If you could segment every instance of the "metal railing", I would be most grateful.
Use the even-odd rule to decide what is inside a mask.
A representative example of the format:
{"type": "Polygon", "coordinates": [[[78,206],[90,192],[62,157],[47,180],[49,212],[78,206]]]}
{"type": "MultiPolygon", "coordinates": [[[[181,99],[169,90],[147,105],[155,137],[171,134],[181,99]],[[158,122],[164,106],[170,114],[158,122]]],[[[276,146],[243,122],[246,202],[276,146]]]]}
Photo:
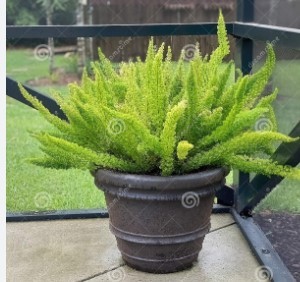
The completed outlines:
{"type": "MultiPolygon", "coordinates": [[[[250,222],[250,218],[243,219],[240,215],[250,216],[254,207],[281,181],[282,177],[274,176],[270,178],[257,174],[251,181],[248,173],[239,172],[235,190],[225,185],[217,195],[218,203],[226,206],[215,208],[215,212],[228,212],[230,208],[236,220],[260,261],[274,270],[273,277],[274,281],[290,281],[291,275],[281,261],[277,254],[263,234],[250,222]],[[267,248],[272,256],[266,256],[261,253],[261,248],[267,248]]],[[[178,24],[106,25],[66,26],[6,26],[6,38],[46,38],[50,37],[59,38],[94,37],[141,36],[213,35],[217,35],[217,23],[195,23],[191,24],[178,24]]],[[[253,40],[270,41],[278,37],[278,45],[295,49],[300,49],[300,30],[291,28],[264,25],[253,23],[254,15],[254,0],[238,0],[238,21],[226,24],[228,33],[237,39],[236,44],[240,54],[240,68],[244,74],[250,73],[253,59],[253,40]]],[[[283,164],[294,166],[300,163],[300,141],[279,146],[272,158],[283,164]]],[[[46,212],[28,216],[29,220],[40,220],[46,217],[49,219],[64,218],[97,217],[106,217],[108,213],[91,210],[80,212],[76,211],[52,212],[46,212]]],[[[41,93],[25,85],[28,91],[42,101],[49,111],[63,119],[66,118],[55,101],[41,93]]],[[[7,95],[21,102],[31,106],[23,97],[20,92],[16,81],[11,78],[6,77],[7,95]]],[[[290,136],[300,136],[300,121],[290,133],[290,136]]],[[[23,220],[27,214],[11,215],[10,220],[23,220]]]]}
{"type": "MultiPolygon", "coordinates": [[[[6,30],[7,38],[43,38],[54,37],[58,38],[77,37],[106,37],[129,36],[161,36],[194,35],[216,35],[217,31],[217,23],[195,23],[191,24],[170,24],[114,25],[60,26],[7,26],[6,30]]],[[[251,63],[253,59],[253,40],[260,40],[268,41],[278,37],[278,44],[291,48],[300,48],[300,30],[296,29],[263,25],[249,22],[245,23],[240,21],[236,22],[227,23],[227,33],[238,39],[237,46],[240,50],[241,57],[240,59],[241,69],[244,74],[251,72],[251,63]]],[[[235,206],[236,210],[242,214],[249,214],[255,206],[263,198],[283,179],[276,176],[269,178],[258,175],[250,182],[248,174],[240,172],[234,198],[235,206]]],[[[279,147],[273,158],[276,160],[280,160],[282,164],[298,165],[299,161],[299,151],[300,145],[298,141],[294,143],[286,144],[279,147]],[[285,154],[286,158],[283,162],[278,156],[285,154]]],[[[49,111],[63,119],[66,118],[55,101],[43,94],[27,86],[24,86],[28,91],[42,101],[49,111]]],[[[7,95],[21,102],[31,106],[23,97],[20,92],[16,81],[11,78],[7,77],[6,81],[7,85],[7,95]]],[[[231,205],[233,202],[233,191],[223,190],[217,195],[219,203],[231,205]]],[[[241,20],[247,15],[246,19],[250,21],[251,1],[245,1],[244,5],[239,5],[240,9],[238,19],[241,20]]],[[[299,135],[300,127],[299,122],[291,133],[291,136],[299,135]]]]}

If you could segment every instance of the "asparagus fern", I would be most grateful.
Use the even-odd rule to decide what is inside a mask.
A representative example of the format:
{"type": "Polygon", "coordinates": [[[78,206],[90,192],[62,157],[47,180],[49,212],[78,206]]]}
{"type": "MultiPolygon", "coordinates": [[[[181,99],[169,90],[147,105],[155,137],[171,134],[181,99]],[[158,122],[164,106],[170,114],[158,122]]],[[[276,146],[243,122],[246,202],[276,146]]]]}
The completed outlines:
{"type": "Polygon", "coordinates": [[[268,157],[274,152],[274,142],[293,142],[297,140],[276,132],[276,119],[271,103],[276,98],[277,90],[266,96],[261,95],[271,75],[275,62],[275,56],[271,44],[267,48],[267,59],[262,68],[254,74],[241,76],[234,82],[232,74],[235,67],[231,61],[226,67],[222,67],[224,57],[229,54],[229,45],[223,16],[220,12],[218,24],[218,46],[211,56],[203,58],[197,45],[195,57],[188,63],[184,62],[184,51],[174,68],[171,62],[172,52],[170,47],[164,57],[164,43],[157,50],[152,39],[149,45],[145,62],[138,59],[137,62],[123,63],[119,71],[115,70],[99,49],[100,61],[92,63],[93,79],[84,72],[81,85],[69,84],[69,95],[65,98],[54,92],[54,97],[69,121],[64,121],[53,115],[35,98],[28,94],[20,84],[22,94],[53,126],[53,132],[41,132],[33,135],[41,143],[41,150],[46,154],[42,157],[30,160],[35,164],[58,169],[76,168],[93,170],[104,168],[123,172],[168,175],[181,174],[199,170],[204,167],[229,166],[247,172],[255,172],[267,175],[276,174],[285,177],[300,177],[299,169],[283,166],[273,161],[268,157]],[[259,118],[268,118],[272,125],[269,131],[259,131],[254,127],[259,118]]]}

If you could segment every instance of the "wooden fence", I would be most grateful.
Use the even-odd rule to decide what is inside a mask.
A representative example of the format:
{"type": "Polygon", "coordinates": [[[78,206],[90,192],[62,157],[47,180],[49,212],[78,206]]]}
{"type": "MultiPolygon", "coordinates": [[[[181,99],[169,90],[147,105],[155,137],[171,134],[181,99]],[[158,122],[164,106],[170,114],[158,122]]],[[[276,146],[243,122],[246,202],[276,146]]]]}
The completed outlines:
{"type": "MultiPolygon", "coordinates": [[[[93,8],[93,24],[133,24],[156,23],[179,23],[210,22],[218,20],[218,11],[220,7],[227,21],[235,21],[235,0],[182,0],[172,1],[154,0],[150,1],[136,0],[129,0],[125,1],[119,0],[91,0],[91,4],[93,8]]],[[[99,38],[94,41],[94,54],[97,54],[96,49],[100,47],[106,56],[115,62],[124,61],[135,58],[139,56],[143,59],[146,53],[146,49],[149,41],[149,37],[141,37],[135,38],[123,37],[121,38],[99,38]]],[[[174,59],[179,57],[181,51],[184,47],[189,51],[193,49],[193,44],[199,42],[202,54],[210,54],[217,44],[217,40],[216,36],[169,36],[165,37],[154,37],[155,42],[158,46],[164,41],[168,45],[172,47],[174,59]]],[[[231,38],[231,47],[234,51],[234,40],[231,38]]],[[[232,51],[231,58],[235,55],[232,51]]]]}

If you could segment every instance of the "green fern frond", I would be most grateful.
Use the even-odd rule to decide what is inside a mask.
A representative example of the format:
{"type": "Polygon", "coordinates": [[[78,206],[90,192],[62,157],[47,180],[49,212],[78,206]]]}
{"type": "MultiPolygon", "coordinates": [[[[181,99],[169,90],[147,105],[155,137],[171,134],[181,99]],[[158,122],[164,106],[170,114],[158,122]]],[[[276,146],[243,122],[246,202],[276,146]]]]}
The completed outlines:
{"type": "Polygon", "coordinates": [[[167,113],[166,121],[165,121],[163,129],[160,140],[161,140],[162,155],[161,156],[161,163],[160,167],[163,175],[169,175],[173,173],[174,165],[174,153],[176,146],[176,129],[178,121],[183,114],[187,106],[187,102],[183,100],[177,105],[167,113]]]}
{"type": "Polygon", "coordinates": [[[21,93],[26,100],[31,103],[33,107],[39,111],[39,112],[47,121],[58,129],[64,132],[69,132],[70,128],[69,124],[65,121],[50,113],[48,109],[45,107],[43,105],[38,99],[28,93],[24,87],[19,83],[18,85],[21,92],[21,93]]]}
{"type": "Polygon", "coordinates": [[[298,138],[292,138],[280,133],[268,131],[259,131],[257,132],[246,132],[231,139],[225,142],[222,142],[216,145],[207,151],[201,151],[192,157],[185,163],[183,167],[185,171],[190,171],[194,170],[199,167],[206,165],[215,165],[219,163],[224,163],[224,161],[229,159],[233,156],[239,154],[249,155],[249,156],[259,152],[270,154],[274,153],[274,147],[272,146],[275,141],[279,141],[288,143],[293,142],[298,140],[298,138]]]}
{"type": "Polygon", "coordinates": [[[113,169],[117,169],[123,171],[134,171],[138,169],[138,166],[132,163],[125,161],[114,156],[109,154],[97,153],[91,150],[78,145],[78,144],[70,142],[66,140],[52,136],[48,134],[37,134],[33,136],[43,145],[42,149],[46,154],[52,158],[52,163],[61,163],[65,167],[83,169],[87,169],[92,170],[100,166],[104,168],[113,169]]]}
{"type": "Polygon", "coordinates": [[[192,144],[185,140],[181,141],[180,141],[177,146],[177,156],[179,160],[185,160],[187,157],[190,150],[194,148],[193,144],[192,144]]]}
{"type": "Polygon", "coordinates": [[[267,56],[266,61],[262,68],[256,73],[251,76],[250,76],[246,91],[244,92],[246,93],[244,105],[248,107],[253,107],[256,101],[259,97],[264,89],[271,75],[275,65],[275,54],[271,44],[267,44],[267,56]]]}
{"type": "Polygon", "coordinates": [[[209,63],[210,65],[210,73],[213,74],[217,69],[220,64],[221,64],[224,57],[230,53],[229,43],[224,19],[221,10],[219,14],[218,25],[218,29],[217,33],[219,46],[214,50],[210,57],[209,63]]]}
{"type": "Polygon", "coordinates": [[[23,95],[57,131],[53,133],[41,133],[34,135],[41,144],[41,151],[45,153],[42,158],[30,160],[35,164],[46,167],[66,169],[73,168],[95,170],[102,168],[125,172],[149,174],[158,173],[165,176],[192,172],[208,167],[230,166],[246,172],[255,172],[267,175],[277,174],[283,177],[292,177],[299,178],[299,169],[281,165],[268,158],[274,151],[275,145],[280,142],[293,142],[297,140],[277,132],[276,118],[272,105],[279,90],[267,95],[262,94],[272,74],[275,62],[275,56],[272,46],[268,43],[266,60],[264,64],[255,74],[244,75],[230,62],[224,66],[223,59],[229,54],[230,48],[223,16],[221,11],[218,22],[218,46],[210,56],[201,54],[199,44],[195,44],[195,54],[192,60],[186,63],[184,49],[176,65],[172,61],[172,51],[169,46],[165,53],[165,44],[155,47],[153,38],[150,40],[145,61],[138,58],[135,62],[123,63],[117,70],[99,48],[99,61],[91,63],[92,77],[84,70],[81,84],[69,84],[69,92],[67,96],[54,92],[53,96],[68,119],[64,121],[53,115],[36,98],[32,96],[19,84],[23,95]],[[236,71],[238,75],[235,82],[233,76],[236,71]],[[261,123],[268,123],[261,127],[261,123]]]}
{"type": "Polygon", "coordinates": [[[236,169],[246,172],[253,172],[269,176],[274,175],[278,175],[282,177],[286,177],[292,179],[296,179],[300,180],[300,169],[289,166],[285,166],[281,165],[276,162],[269,159],[254,158],[246,156],[236,155],[226,161],[225,164],[231,166],[236,169]]]}

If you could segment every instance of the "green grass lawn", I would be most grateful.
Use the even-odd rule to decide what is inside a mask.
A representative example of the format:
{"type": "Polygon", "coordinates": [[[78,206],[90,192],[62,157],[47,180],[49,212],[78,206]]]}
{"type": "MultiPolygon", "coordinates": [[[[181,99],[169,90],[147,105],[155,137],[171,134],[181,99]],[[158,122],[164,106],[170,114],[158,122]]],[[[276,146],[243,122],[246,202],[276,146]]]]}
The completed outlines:
{"type": "MultiPolygon", "coordinates": [[[[95,188],[91,175],[87,172],[76,170],[60,171],[40,168],[27,163],[25,159],[40,153],[37,142],[29,136],[28,131],[35,131],[49,128],[49,126],[35,110],[8,97],[7,102],[7,182],[7,211],[24,211],[74,209],[81,209],[105,207],[105,202],[102,192],[95,188]]],[[[280,88],[281,97],[274,105],[278,114],[279,130],[285,133],[289,132],[299,119],[299,104],[298,99],[300,95],[297,81],[300,71],[300,62],[278,62],[274,77],[274,83],[280,88]]],[[[48,76],[48,61],[39,61],[35,59],[32,50],[8,50],[7,55],[7,74],[21,82],[25,82],[36,77],[48,76]]],[[[300,212],[300,197],[299,182],[285,180],[258,206],[257,210],[269,209],[279,211],[300,212]]],[[[68,67],[68,60],[62,56],[55,56],[55,67],[68,67]]],[[[45,93],[49,93],[50,86],[46,86],[37,88],[45,93]]],[[[65,92],[67,87],[61,86],[54,87],[65,92]]],[[[227,179],[228,184],[232,182],[232,174],[227,179]]]]}
{"type": "Polygon", "coordinates": [[[36,131],[47,129],[49,126],[39,114],[33,109],[14,101],[10,101],[7,105],[7,198],[7,209],[10,211],[68,209],[104,207],[105,205],[102,192],[95,188],[91,175],[87,172],[76,170],[61,171],[49,169],[44,169],[27,163],[25,159],[40,153],[37,142],[29,136],[28,130],[36,131]]]}
{"type": "MultiPolygon", "coordinates": [[[[38,77],[44,77],[49,76],[48,69],[48,60],[41,61],[35,58],[33,49],[17,49],[15,50],[8,50],[6,53],[6,75],[14,78],[19,81],[24,82],[28,80],[31,80],[38,77]]],[[[65,57],[61,55],[56,55],[54,60],[55,64],[55,67],[59,68],[61,67],[67,70],[71,69],[71,59],[65,57]]]]}
{"type": "MultiPolygon", "coordinates": [[[[274,105],[278,123],[278,130],[283,133],[288,134],[299,121],[300,113],[300,90],[299,86],[300,72],[300,60],[295,60],[285,61],[277,61],[273,76],[273,85],[279,88],[279,95],[274,105]]],[[[269,210],[278,211],[284,211],[296,213],[300,213],[300,181],[285,179],[258,205],[255,211],[269,210]]]]}
{"type": "MultiPolygon", "coordinates": [[[[37,142],[29,135],[28,130],[33,131],[43,130],[49,128],[48,123],[39,115],[37,111],[13,99],[8,97],[6,110],[7,122],[6,126],[7,130],[7,188],[6,198],[8,211],[25,211],[71,209],[77,209],[105,207],[105,203],[103,193],[95,188],[90,172],[77,170],[70,170],[64,171],[60,170],[44,169],[27,163],[25,159],[40,153],[37,142]]],[[[14,50],[7,52],[7,75],[12,77],[21,82],[25,82],[36,77],[48,76],[48,61],[39,61],[35,59],[32,50],[14,50]]],[[[55,67],[67,67],[68,61],[62,56],[55,56],[55,67]]],[[[37,87],[38,89],[48,94],[51,87],[37,87]]],[[[55,89],[66,90],[66,86],[56,86],[55,89]]]]}
{"type": "Polygon", "coordinates": [[[284,211],[294,213],[300,213],[300,185],[299,181],[295,180],[289,180],[285,179],[256,207],[255,211],[258,212],[265,210],[270,210],[279,212],[284,211]]]}

